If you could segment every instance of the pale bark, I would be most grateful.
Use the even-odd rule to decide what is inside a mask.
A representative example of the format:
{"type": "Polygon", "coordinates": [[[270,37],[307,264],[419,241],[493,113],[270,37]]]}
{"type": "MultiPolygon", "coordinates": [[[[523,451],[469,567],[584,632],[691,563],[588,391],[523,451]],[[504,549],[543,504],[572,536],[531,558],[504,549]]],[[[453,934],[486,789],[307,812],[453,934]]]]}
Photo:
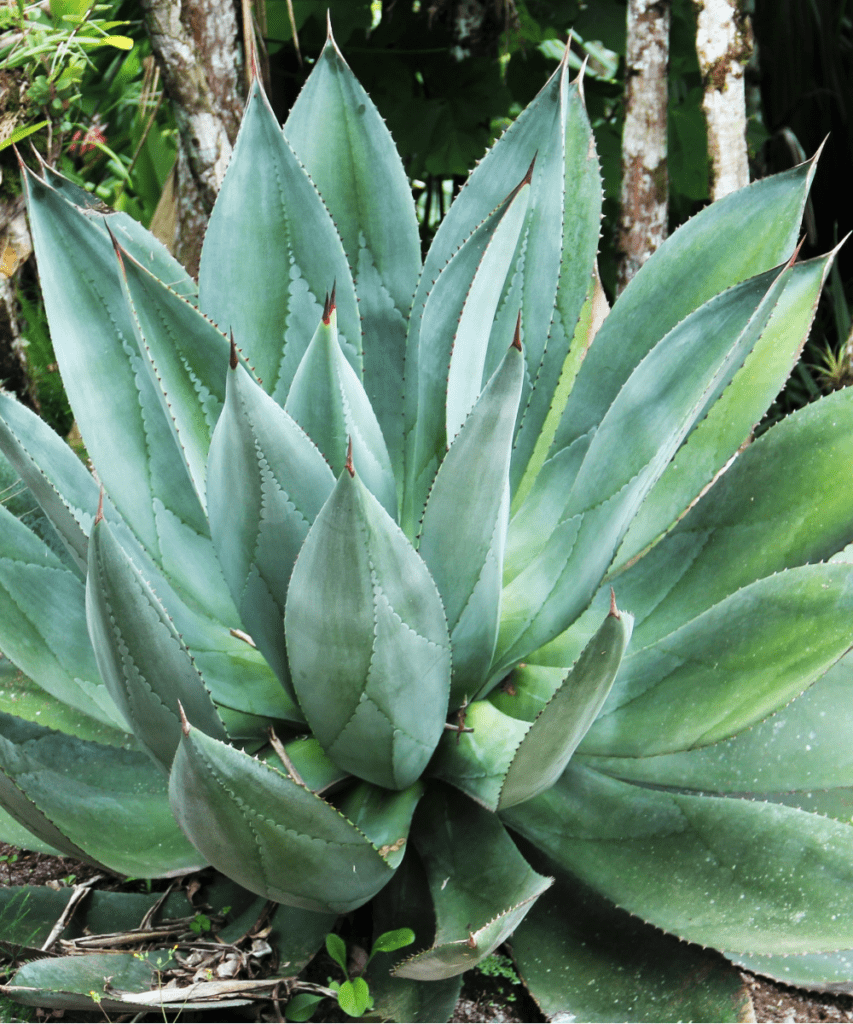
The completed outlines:
{"type": "Polygon", "coordinates": [[[709,157],[711,165],[711,197],[714,201],[749,183],[749,170],[746,135],[745,69],[753,50],[752,34],[743,0],[694,0],[697,13],[697,53],[704,83],[703,107],[707,124],[709,157]]]}
{"type": "Polygon", "coordinates": [[[620,220],[617,246],[620,253],[617,288],[621,292],[640,267],[666,238],[668,209],[667,134],[670,0],[629,0],[627,25],[625,114],[622,145],[622,180],[620,220]]]}
{"type": "Polygon", "coordinates": [[[180,134],[180,152],[174,173],[174,237],[167,243],[191,273],[196,274],[205,224],[217,195],[229,161],[243,111],[242,56],[236,6],[229,0],[143,0],[147,28],[161,72],[165,90],[171,102],[180,134]]]}

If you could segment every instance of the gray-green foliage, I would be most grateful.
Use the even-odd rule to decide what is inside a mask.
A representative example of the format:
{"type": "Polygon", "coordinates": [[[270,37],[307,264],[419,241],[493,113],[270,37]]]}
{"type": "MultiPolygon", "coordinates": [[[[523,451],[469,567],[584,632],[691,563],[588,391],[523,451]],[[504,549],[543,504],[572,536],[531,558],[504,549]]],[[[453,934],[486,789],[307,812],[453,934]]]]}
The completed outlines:
{"type": "Polygon", "coordinates": [[[280,903],[306,935],[324,934],[334,917],[373,901],[376,934],[411,926],[418,937],[411,957],[377,953],[366,978],[381,1011],[401,1021],[448,1016],[463,973],[513,935],[518,970],[545,1009],[595,1019],[739,1019],[744,998],[735,969],[679,939],[743,956],[809,955],[809,979],[838,982],[830,951],[853,948],[853,833],[844,809],[851,765],[837,753],[848,724],[853,522],[853,398],[843,391],[788,419],[740,450],[798,358],[831,258],[798,263],[793,252],[813,165],[759,182],[704,210],[658,250],[605,318],[594,272],[602,189],[581,87],[563,65],[470,176],[421,264],[412,195],[387,129],[330,39],[282,132],[256,83],[204,244],[198,287],[155,241],[123,215],[94,212],[61,176],[24,172],[31,222],[55,349],[97,481],[55,435],[7,394],[0,395],[0,444],[65,545],[59,555],[5,508],[0,510],[0,649],[57,704],[75,709],[63,734],[17,718],[9,688],[0,697],[0,800],[19,835],[119,873],[169,876],[210,863],[247,890],[280,903]],[[596,982],[619,965],[639,999],[596,982]],[[702,997],[683,984],[684,973],[708,977],[702,997]]]}

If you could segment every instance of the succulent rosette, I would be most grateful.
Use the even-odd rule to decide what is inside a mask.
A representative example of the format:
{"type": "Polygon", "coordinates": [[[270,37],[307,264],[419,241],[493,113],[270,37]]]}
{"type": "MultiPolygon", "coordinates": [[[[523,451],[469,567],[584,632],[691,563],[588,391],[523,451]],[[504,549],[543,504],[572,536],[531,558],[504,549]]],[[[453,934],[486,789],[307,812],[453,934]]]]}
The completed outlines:
{"type": "Polygon", "coordinates": [[[588,1020],[741,1019],[747,999],[734,962],[814,988],[849,983],[853,927],[849,650],[853,607],[853,394],[839,391],[751,438],[801,352],[833,256],[798,262],[796,238],[814,163],[753,184],[703,210],[660,247],[609,311],[595,272],[603,191],[580,80],[571,83],[566,61],[471,174],[422,258],[412,193],[387,128],[330,38],[282,130],[256,81],[204,243],[197,285],[149,233],[121,213],[101,213],[90,196],[49,168],[23,172],[32,232],[56,355],[94,473],[46,425],[8,394],[0,395],[0,446],[40,510],[35,520],[0,507],[0,648],[26,679],[0,693],[0,824],[7,840],[74,856],[118,874],[169,877],[210,865],[252,894],[276,903],[309,955],[338,916],[372,903],[376,931],[412,926],[415,952],[377,955],[369,969],[380,1012],[399,1020],[446,1019],[459,992],[459,976],[510,938],[518,969],[545,1012],[588,1020]]]}

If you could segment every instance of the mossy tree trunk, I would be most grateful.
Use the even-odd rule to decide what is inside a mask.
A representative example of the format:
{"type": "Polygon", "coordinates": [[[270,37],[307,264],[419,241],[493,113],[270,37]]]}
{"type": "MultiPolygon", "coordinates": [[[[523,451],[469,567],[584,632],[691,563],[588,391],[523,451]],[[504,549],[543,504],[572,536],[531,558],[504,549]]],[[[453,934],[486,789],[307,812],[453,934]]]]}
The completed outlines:
{"type": "Polygon", "coordinates": [[[249,20],[249,4],[230,0],[142,0],[147,29],[180,133],[178,158],[164,201],[152,226],[192,275],[196,275],[205,227],[229,161],[242,114],[246,92],[242,19],[249,20]]]}
{"type": "Polygon", "coordinates": [[[620,220],[617,244],[619,255],[617,290],[621,292],[644,262],[666,239],[668,212],[667,129],[669,38],[671,13],[669,0],[629,0],[627,20],[625,110],[622,146],[622,175],[620,220]]]}
{"type": "Polygon", "coordinates": [[[744,0],[694,0],[697,16],[697,52],[704,83],[703,109],[706,117],[711,175],[711,197],[714,201],[749,183],[749,169],[746,139],[745,69],[753,50],[752,30],[746,13],[744,0]]]}

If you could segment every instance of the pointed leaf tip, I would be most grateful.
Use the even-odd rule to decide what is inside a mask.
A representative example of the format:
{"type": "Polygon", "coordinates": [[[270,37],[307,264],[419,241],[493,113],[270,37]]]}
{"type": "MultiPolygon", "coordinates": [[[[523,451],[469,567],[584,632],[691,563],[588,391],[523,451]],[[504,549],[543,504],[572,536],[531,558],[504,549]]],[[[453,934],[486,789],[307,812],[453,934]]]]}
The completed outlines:
{"type": "Polygon", "coordinates": [[[801,238],[794,251],[787,265],[788,267],[792,267],[797,261],[801,250],[808,236],[806,234],[801,238]]]}
{"type": "Polygon", "coordinates": [[[516,348],[517,350],[522,351],[522,347],[520,331],[521,331],[521,310],[519,310],[513,339],[512,343],[512,347],[516,348]]]}
{"type": "Polygon", "coordinates": [[[331,292],[326,295],[322,317],[323,323],[328,326],[330,322],[332,313],[336,311],[336,282],[333,282],[331,292]]]}
{"type": "Polygon", "coordinates": [[[355,476],[352,453],[352,439],[350,435],[348,441],[347,456],[345,466],[351,477],[355,476]]]}
{"type": "Polygon", "coordinates": [[[234,340],[233,331],[230,334],[230,350],[229,363],[231,370],[236,370],[238,365],[238,352],[236,344],[234,340]]]}
{"type": "Polygon", "coordinates": [[[123,275],[125,272],[124,268],[123,253],[121,247],[111,229],[109,223],[105,221],[105,225],[121,270],[123,275]]]}
{"type": "Polygon", "coordinates": [[[568,66],[569,59],[571,51],[571,45],[574,33],[572,29],[570,29],[563,55],[562,56],[560,64],[562,69],[568,66]]]}
{"type": "Polygon", "coordinates": [[[533,172],[538,155],[538,149],[533,157],[526,173],[520,184],[520,187],[526,184],[531,184],[533,172]]]}
{"type": "Polygon", "coordinates": [[[181,723],[181,728],[185,737],[189,737],[190,726],[181,703],[178,699],[178,707],[181,723]]]}
{"type": "Polygon", "coordinates": [[[617,619],[621,619],[621,615],[618,610],[616,603],[614,588],[610,588],[611,599],[610,603],[609,616],[617,619]]]}

